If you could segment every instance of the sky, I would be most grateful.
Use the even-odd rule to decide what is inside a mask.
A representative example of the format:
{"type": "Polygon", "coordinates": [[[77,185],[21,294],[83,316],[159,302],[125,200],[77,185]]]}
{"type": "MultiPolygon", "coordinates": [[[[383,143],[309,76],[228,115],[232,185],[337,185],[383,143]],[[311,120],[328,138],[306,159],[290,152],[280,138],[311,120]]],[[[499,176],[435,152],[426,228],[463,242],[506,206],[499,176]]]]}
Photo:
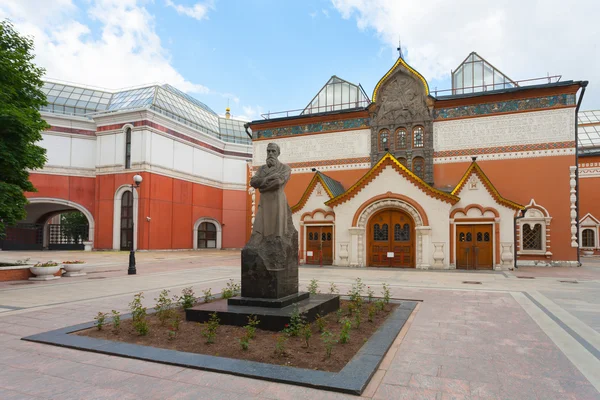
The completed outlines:
{"type": "Polygon", "coordinates": [[[590,80],[582,106],[583,110],[600,109],[600,2],[596,0],[575,0],[568,2],[553,0],[506,0],[494,2],[475,0],[300,0],[0,0],[0,19],[9,18],[20,33],[33,37],[37,63],[46,69],[47,78],[111,89],[116,89],[154,83],[169,83],[195,97],[222,115],[229,104],[233,117],[251,120],[260,119],[262,113],[304,108],[333,74],[362,86],[370,98],[375,85],[397,59],[399,40],[406,61],[427,79],[431,90],[450,88],[450,73],[474,50],[514,81],[562,74],[561,80],[590,80]]]}

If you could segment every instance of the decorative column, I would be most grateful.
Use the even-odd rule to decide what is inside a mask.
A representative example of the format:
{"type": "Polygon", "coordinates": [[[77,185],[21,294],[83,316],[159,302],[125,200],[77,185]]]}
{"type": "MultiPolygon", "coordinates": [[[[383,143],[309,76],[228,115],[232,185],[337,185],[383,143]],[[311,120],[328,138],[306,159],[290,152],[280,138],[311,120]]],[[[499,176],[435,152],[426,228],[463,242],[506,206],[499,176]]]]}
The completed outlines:
{"type": "Polygon", "coordinates": [[[513,251],[512,249],[513,245],[512,243],[508,243],[504,242],[506,243],[501,243],[502,250],[501,254],[501,258],[502,266],[504,266],[509,267],[513,265],[513,251]]]}
{"type": "Polygon", "coordinates": [[[570,207],[571,229],[571,247],[578,247],[577,236],[577,225],[576,196],[576,174],[577,166],[570,166],[570,207]]]}
{"type": "Polygon", "coordinates": [[[364,235],[365,229],[358,227],[352,227],[348,229],[351,236],[351,240],[349,248],[349,265],[352,267],[356,267],[363,266],[362,256],[364,235]]]}
{"type": "Polygon", "coordinates": [[[429,269],[430,265],[430,258],[431,226],[419,226],[415,228],[416,232],[416,247],[417,245],[416,254],[417,259],[416,262],[416,269],[429,269]]]}

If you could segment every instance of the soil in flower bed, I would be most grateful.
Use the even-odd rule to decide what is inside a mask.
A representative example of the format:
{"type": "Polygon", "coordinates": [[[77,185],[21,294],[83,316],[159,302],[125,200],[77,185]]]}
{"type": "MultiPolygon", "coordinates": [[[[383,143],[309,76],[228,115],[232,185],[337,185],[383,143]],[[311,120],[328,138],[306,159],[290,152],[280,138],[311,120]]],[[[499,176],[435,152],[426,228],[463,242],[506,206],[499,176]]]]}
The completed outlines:
{"type": "MultiPolygon", "coordinates": [[[[349,341],[345,344],[335,343],[330,358],[326,358],[326,350],[316,323],[311,323],[312,333],[308,348],[302,336],[289,337],[285,344],[285,355],[280,355],[275,352],[278,336],[286,334],[256,329],[255,339],[251,339],[248,350],[242,350],[239,340],[247,332],[243,327],[219,325],[214,343],[207,345],[205,337],[200,334],[204,324],[185,321],[185,315],[182,309],[175,310],[181,319],[179,330],[174,340],[169,338],[169,323],[162,327],[156,315],[148,315],[149,334],[140,337],[133,328],[131,319],[121,320],[121,326],[118,332],[114,332],[109,321],[100,331],[95,328],[79,331],[73,334],[96,338],[188,352],[274,364],[324,371],[339,372],[351,359],[398,305],[393,303],[385,304],[385,309],[375,314],[372,322],[368,322],[368,309],[371,304],[366,302],[362,305],[360,326],[356,329],[354,316],[350,316],[348,308],[350,301],[340,301],[344,316],[352,322],[349,341]]],[[[325,329],[331,332],[333,340],[338,340],[342,326],[337,320],[337,313],[331,313],[325,317],[325,329]]]]}

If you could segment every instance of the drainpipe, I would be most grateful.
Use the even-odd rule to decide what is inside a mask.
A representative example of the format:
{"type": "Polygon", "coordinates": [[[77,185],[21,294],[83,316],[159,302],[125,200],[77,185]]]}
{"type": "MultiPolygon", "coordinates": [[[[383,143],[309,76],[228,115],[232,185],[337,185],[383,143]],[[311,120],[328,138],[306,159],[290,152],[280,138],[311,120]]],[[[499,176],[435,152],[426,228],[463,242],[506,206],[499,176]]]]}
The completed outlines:
{"type": "Polygon", "coordinates": [[[518,215],[514,217],[513,232],[513,237],[514,241],[513,248],[513,253],[514,270],[518,269],[517,264],[517,220],[525,217],[525,210],[521,210],[518,212],[522,214],[523,215],[516,214],[518,215]]]}
{"type": "Polygon", "coordinates": [[[578,151],[579,147],[578,134],[578,113],[589,81],[582,81],[580,84],[582,91],[579,97],[575,112],[575,133],[576,155],[575,159],[576,171],[575,175],[576,181],[576,203],[575,201],[576,209],[576,213],[577,241],[578,245],[577,250],[577,258],[578,266],[581,266],[580,257],[580,249],[581,245],[580,240],[579,212],[579,167],[578,163],[579,155],[578,151]]]}

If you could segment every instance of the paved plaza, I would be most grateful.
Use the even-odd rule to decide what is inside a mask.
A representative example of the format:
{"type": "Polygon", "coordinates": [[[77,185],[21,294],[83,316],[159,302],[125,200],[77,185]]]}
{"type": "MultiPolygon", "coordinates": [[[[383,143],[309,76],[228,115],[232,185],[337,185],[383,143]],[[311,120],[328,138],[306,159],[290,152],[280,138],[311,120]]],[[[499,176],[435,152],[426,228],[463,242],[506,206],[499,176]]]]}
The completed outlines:
{"type": "MultiPolygon", "coordinates": [[[[515,271],[491,272],[429,271],[385,269],[359,269],[303,266],[299,269],[302,288],[316,278],[324,291],[334,281],[344,294],[357,277],[375,289],[385,282],[390,283],[394,298],[422,300],[383,361],[361,398],[375,399],[600,399],[600,258],[586,258],[582,268],[522,268],[515,271]]],[[[124,313],[134,293],[143,291],[149,307],[161,289],[171,289],[173,293],[192,285],[197,294],[207,287],[218,293],[230,278],[240,279],[240,251],[175,252],[141,252],[137,254],[138,275],[127,276],[128,252],[0,252],[0,261],[11,260],[85,259],[88,263],[89,275],[46,282],[0,282],[0,399],[350,399],[354,396],[98,354],[21,341],[22,337],[92,320],[98,311],[118,310],[124,313]]]]}

